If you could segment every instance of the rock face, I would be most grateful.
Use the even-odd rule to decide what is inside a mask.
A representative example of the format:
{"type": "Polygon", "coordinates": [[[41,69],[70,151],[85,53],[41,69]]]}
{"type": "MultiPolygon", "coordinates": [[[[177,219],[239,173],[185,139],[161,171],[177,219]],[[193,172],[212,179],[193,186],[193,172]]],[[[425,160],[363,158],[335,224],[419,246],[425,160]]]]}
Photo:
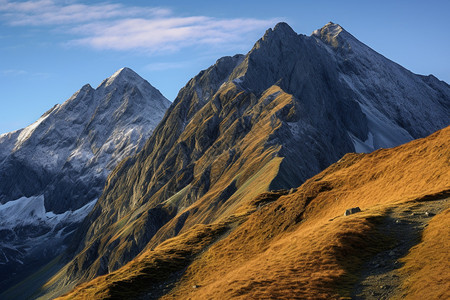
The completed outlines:
{"type": "Polygon", "coordinates": [[[152,249],[171,237],[179,235],[198,223],[211,223],[240,212],[259,194],[268,190],[296,187],[349,152],[371,151],[381,147],[391,147],[433,132],[447,125],[450,112],[450,86],[431,76],[427,77],[416,75],[385,58],[358,41],[338,25],[330,23],[310,36],[298,35],[285,23],[280,23],[264,35],[247,55],[220,58],[215,64],[192,79],[181,90],[165,116],[140,153],[125,160],[113,171],[106,184],[103,194],[77,233],[68,255],[71,260],[63,271],[53,279],[53,285],[47,287],[49,292],[67,290],[76,283],[118,269],[145,248],[152,249]]]}
{"type": "Polygon", "coordinates": [[[23,129],[0,136],[0,231],[2,235],[0,250],[0,274],[6,276],[17,267],[31,259],[36,260],[34,252],[45,253],[45,257],[52,257],[63,250],[60,244],[76,227],[92,208],[104,185],[108,174],[123,159],[138,152],[141,148],[163,116],[170,103],[160,92],[129,68],[123,68],[104,81],[95,90],[89,85],[84,86],[63,104],[54,106],[33,124],[23,129]],[[10,271],[4,272],[3,267],[10,271]]]}

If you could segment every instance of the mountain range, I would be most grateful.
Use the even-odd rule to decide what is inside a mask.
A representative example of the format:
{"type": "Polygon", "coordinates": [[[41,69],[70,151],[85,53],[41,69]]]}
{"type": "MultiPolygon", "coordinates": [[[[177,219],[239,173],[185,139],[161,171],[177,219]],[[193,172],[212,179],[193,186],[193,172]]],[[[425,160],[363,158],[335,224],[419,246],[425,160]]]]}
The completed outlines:
{"type": "MultiPolygon", "coordinates": [[[[26,286],[32,297],[52,298],[68,292],[81,283],[67,298],[137,298],[152,299],[162,297],[210,299],[319,296],[323,298],[349,296],[350,287],[357,282],[352,275],[369,255],[386,250],[378,244],[389,237],[375,234],[377,225],[395,203],[403,203],[448,190],[448,128],[424,140],[410,141],[425,137],[449,125],[450,107],[450,85],[432,76],[416,75],[372,50],[336,24],[330,22],[309,36],[297,34],[284,22],[268,30],[247,54],[224,57],[189,81],[170,106],[153,132],[142,138],[145,144],[122,156],[110,156],[117,164],[95,194],[100,196],[73,235],[64,253],[38,272],[42,279],[36,283],[29,278],[5,293],[10,298],[26,286]],[[347,207],[360,206],[364,212],[347,218],[339,217],[347,207]],[[387,150],[374,150],[394,147],[409,142],[404,146],[387,150]],[[370,154],[346,154],[355,152],[374,152],[370,154]]],[[[109,82],[118,80],[126,86],[136,86],[140,78],[128,69],[123,69],[100,85],[94,92],[104,94],[109,82]]],[[[45,208],[60,212],[65,210],[57,204],[63,195],[44,194],[45,208]]],[[[71,209],[79,209],[92,199],[79,200],[75,192],[71,209]]],[[[90,149],[109,144],[102,140],[97,143],[88,142],[90,149]]],[[[108,96],[115,99],[118,88],[108,96]]],[[[110,149],[121,149],[117,144],[110,149]]],[[[84,170],[93,170],[89,164],[84,170]]],[[[79,173],[69,178],[79,178],[79,173]]]]}

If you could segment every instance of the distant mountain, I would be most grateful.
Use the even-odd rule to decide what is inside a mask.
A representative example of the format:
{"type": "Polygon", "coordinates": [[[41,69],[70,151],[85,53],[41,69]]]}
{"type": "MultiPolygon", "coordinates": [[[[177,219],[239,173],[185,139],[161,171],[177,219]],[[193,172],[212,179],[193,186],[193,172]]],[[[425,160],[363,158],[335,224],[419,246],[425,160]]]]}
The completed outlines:
{"type": "Polygon", "coordinates": [[[161,93],[129,68],[123,68],[104,81],[95,90],[89,85],[85,85],[70,98],[61,105],[56,105],[34,123],[24,129],[1,135],[0,142],[0,282],[21,269],[30,269],[30,264],[42,262],[43,257],[51,258],[62,251],[61,242],[70,235],[93,206],[100,195],[108,175],[121,160],[139,151],[163,116],[170,103],[161,93]]]}
{"type": "Polygon", "coordinates": [[[46,285],[47,296],[57,295],[68,290],[78,283],[118,269],[145,249],[154,249],[170,238],[187,233],[198,224],[214,224],[245,212],[257,196],[269,190],[294,188],[338,160],[346,153],[369,151],[382,147],[392,147],[429,134],[448,125],[450,112],[450,86],[432,76],[426,77],[414,74],[372,50],[357,40],[338,25],[330,23],[309,36],[297,35],[286,23],[280,23],[265,33],[248,54],[221,58],[214,65],[198,74],[182,88],[174,102],[141,151],[125,160],[113,171],[100,198],[77,232],[65,258],[71,261],[46,285]]]}

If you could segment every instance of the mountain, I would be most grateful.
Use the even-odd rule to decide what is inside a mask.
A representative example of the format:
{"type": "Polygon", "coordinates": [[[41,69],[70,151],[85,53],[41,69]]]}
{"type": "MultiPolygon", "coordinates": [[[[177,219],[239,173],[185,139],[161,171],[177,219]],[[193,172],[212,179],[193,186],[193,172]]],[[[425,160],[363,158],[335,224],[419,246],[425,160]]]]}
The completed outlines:
{"type": "Polygon", "coordinates": [[[351,299],[382,299],[387,290],[394,292],[389,299],[448,299],[448,244],[442,243],[442,236],[449,235],[450,191],[449,177],[450,137],[450,126],[427,137],[390,149],[381,149],[369,154],[348,154],[322,172],[308,180],[299,189],[263,193],[255,198],[244,213],[236,214],[219,222],[197,225],[152,249],[145,250],[132,261],[116,271],[83,284],[59,299],[188,299],[351,299]],[[360,298],[352,294],[353,286],[358,280],[364,261],[383,254],[383,267],[371,265],[372,273],[387,277],[379,291],[360,298]],[[351,207],[360,207],[361,212],[347,216],[343,213],[351,207]],[[408,234],[407,248],[401,237],[394,235],[396,231],[408,234]],[[389,276],[391,267],[395,273],[389,276]]]}
{"type": "MultiPolygon", "coordinates": [[[[173,244],[171,238],[178,236],[189,244],[189,237],[205,241],[205,245],[216,240],[208,233],[212,231],[234,232],[235,224],[223,227],[217,225],[244,215],[253,207],[258,196],[271,190],[295,188],[350,152],[360,152],[395,146],[427,135],[448,125],[448,116],[450,112],[450,85],[431,77],[416,75],[382,56],[358,41],[338,25],[331,22],[310,36],[298,35],[284,22],[268,30],[247,54],[221,58],[214,65],[198,74],[182,89],[164,117],[140,152],[122,161],[111,174],[99,199],[76,233],[63,261],[68,263],[51,278],[42,290],[48,298],[70,290],[76,284],[119,269],[144,250],[169,249],[173,244]]],[[[186,255],[195,255],[201,246],[194,251],[187,250],[186,255]]]]}
{"type": "Polygon", "coordinates": [[[69,237],[76,227],[90,211],[100,195],[108,175],[121,160],[139,151],[163,116],[170,103],[161,93],[129,68],[123,68],[104,81],[95,89],[87,84],[61,105],[56,105],[28,127],[0,136],[0,271],[2,284],[6,284],[8,275],[23,269],[30,269],[30,264],[42,262],[43,257],[51,258],[62,251],[61,241],[69,237]]]}

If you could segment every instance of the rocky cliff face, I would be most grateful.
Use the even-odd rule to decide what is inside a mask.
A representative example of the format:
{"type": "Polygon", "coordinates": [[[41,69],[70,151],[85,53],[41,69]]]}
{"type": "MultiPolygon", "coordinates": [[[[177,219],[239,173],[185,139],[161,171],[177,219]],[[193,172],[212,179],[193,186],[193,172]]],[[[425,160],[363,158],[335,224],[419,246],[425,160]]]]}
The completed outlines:
{"type": "Polygon", "coordinates": [[[257,195],[271,189],[295,187],[342,157],[345,153],[370,151],[382,147],[391,147],[436,131],[449,123],[450,86],[434,78],[416,75],[385,58],[358,41],[338,25],[330,23],[310,36],[298,35],[285,23],[280,23],[264,35],[247,55],[222,58],[213,66],[194,77],[179,93],[173,104],[140,153],[122,162],[108,178],[103,194],[77,234],[68,256],[71,260],[64,270],[57,275],[47,287],[49,291],[64,291],[78,282],[118,269],[145,248],[152,249],[169,238],[181,234],[196,224],[212,223],[242,212],[257,195]]]}
{"type": "Polygon", "coordinates": [[[108,174],[123,159],[138,152],[141,148],[163,116],[170,103],[160,92],[129,68],[123,68],[104,81],[95,90],[89,85],[84,86],[63,104],[54,106],[33,124],[23,129],[0,136],[0,227],[1,244],[0,253],[0,275],[5,276],[22,268],[29,263],[44,258],[49,258],[62,251],[61,243],[76,227],[92,208],[104,185],[108,174]]]}

